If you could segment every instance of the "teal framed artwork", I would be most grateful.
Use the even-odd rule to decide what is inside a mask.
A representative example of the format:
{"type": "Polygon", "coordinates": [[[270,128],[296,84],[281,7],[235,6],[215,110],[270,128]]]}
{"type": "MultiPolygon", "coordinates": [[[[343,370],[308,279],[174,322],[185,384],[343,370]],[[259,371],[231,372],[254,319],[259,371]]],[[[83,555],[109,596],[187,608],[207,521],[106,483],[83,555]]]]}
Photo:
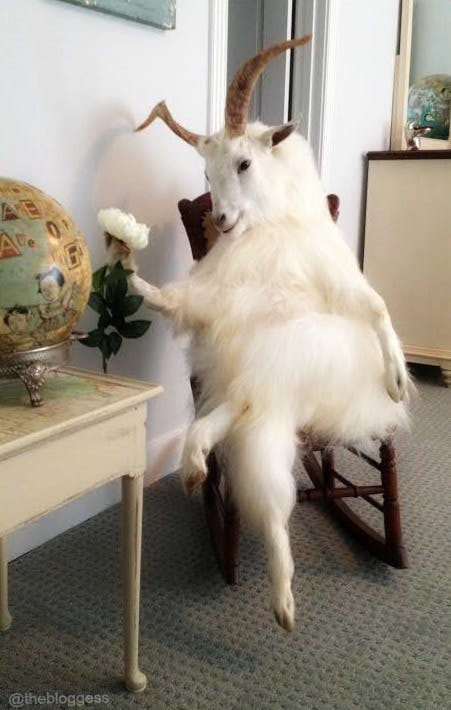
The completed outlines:
{"type": "Polygon", "coordinates": [[[176,4],[176,0],[63,0],[64,2],[132,20],[164,29],[175,29],[176,4]]]}

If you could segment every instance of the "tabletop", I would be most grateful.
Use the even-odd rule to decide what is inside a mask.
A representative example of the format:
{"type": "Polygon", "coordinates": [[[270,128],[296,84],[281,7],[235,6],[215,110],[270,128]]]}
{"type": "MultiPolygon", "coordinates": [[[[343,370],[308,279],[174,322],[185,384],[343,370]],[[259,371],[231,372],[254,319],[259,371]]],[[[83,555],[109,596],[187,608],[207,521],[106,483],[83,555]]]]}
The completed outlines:
{"type": "Polygon", "coordinates": [[[127,378],[106,376],[102,374],[74,368],[67,367],[47,376],[43,392],[44,405],[38,408],[30,408],[28,394],[19,379],[0,383],[0,459],[50,436],[100,420],[152,398],[163,391],[161,386],[127,378]]]}

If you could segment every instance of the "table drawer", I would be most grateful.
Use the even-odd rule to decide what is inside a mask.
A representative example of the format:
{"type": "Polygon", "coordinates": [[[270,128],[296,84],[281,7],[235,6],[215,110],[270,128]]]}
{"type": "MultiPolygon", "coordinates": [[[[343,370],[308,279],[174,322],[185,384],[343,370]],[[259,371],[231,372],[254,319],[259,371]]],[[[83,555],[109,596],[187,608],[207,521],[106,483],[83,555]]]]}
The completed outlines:
{"type": "Polygon", "coordinates": [[[110,418],[36,445],[25,451],[0,462],[0,534],[5,534],[89,491],[124,474],[139,475],[145,471],[145,433],[146,405],[144,403],[110,418]]]}

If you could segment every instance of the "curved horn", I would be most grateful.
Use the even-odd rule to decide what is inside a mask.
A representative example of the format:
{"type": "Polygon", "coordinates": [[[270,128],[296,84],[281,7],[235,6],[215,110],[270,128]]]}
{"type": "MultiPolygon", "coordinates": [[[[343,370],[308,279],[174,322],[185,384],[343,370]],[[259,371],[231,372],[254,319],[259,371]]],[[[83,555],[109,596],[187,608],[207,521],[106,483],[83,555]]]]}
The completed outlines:
{"type": "Polygon", "coordinates": [[[165,101],[161,101],[160,103],[156,104],[145,121],[138,126],[135,130],[135,132],[142,130],[151,124],[157,117],[164,121],[174,133],[192,146],[196,146],[198,142],[203,136],[191,132],[183,127],[178,123],[174,119],[166,105],[165,101]]]}
{"type": "Polygon", "coordinates": [[[236,137],[244,134],[247,124],[249,105],[254,87],[261,73],[270,60],[287,49],[294,48],[308,43],[313,35],[309,34],[297,39],[289,40],[270,46],[246,62],[238,71],[228,89],[227,93],[225,115],[225,126],[228,137],[236,137]]]}

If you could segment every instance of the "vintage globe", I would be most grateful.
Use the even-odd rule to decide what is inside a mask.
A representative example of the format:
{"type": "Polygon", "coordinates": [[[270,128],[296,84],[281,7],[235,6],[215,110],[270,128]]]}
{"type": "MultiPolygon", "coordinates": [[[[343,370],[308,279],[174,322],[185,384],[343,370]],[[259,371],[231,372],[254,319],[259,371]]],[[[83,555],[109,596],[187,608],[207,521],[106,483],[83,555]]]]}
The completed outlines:
{"type": "Polygon", "coordinates": [[[0,178],[0,357],[55,345],[66,341],[86,307],[91,287],[91,266],[87,247],[78,227],[60,204],[40,190],[28,184],[9,179],[0,178]]]}

